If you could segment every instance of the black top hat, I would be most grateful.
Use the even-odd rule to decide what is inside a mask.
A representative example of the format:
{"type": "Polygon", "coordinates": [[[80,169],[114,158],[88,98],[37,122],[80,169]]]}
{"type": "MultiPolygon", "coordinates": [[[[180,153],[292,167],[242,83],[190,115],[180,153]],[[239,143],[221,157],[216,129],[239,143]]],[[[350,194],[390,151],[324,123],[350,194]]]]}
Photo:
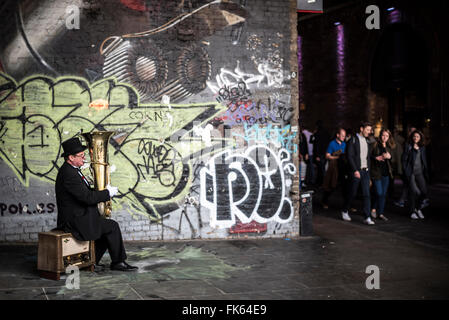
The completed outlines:
{"type": "Polygon", "coordinates": [[[78,153],[85,150],[87,146],[82,145],[79,139],[77,138],[72,138],[63,142],[62,145],[64,151],[61,157],[64,157],[78,153]]]}

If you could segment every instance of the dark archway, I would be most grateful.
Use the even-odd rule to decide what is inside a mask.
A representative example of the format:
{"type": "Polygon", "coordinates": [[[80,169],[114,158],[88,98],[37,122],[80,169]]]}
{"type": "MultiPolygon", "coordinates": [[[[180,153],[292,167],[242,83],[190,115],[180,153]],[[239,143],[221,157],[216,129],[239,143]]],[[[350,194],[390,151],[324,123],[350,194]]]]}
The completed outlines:
{"type": "Polygon", "coordinates": [[[401,23],[396,23],[388,26],[380,38],[374,54],[371,66],[371,90],[377,94],[384,96],[388,99],[388,122],[388,127],[406,131],[408,126],[423,127],[429,114],[429,108],[427,104],[427,89],[429,77],[429,57],[425,41],[409,25],[401,23]]]}

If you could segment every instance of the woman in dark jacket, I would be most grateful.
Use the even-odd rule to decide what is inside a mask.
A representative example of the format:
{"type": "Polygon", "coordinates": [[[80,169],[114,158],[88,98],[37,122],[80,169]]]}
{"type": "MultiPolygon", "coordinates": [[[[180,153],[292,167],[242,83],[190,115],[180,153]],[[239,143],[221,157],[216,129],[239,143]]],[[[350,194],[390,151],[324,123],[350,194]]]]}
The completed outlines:
{"type": "Polygon", "coordinates": [[[395,146],[390,130],[382,129],[377,140],[376,141],[373,146],[371,156],[371,175],[376,195],[374,198],[373,208],[376,209],[376,214],[372,213],[374,219],[378,214],[380,218],[386,221],[389,220],[384,216],[384,211],[389,183],[393,176],[392,171],[392,166],[391,162],[393,150],[395,146]]]}
{"type": "Polygon", "coordinates": [[[410,135],[408,144],[405,146],[402,158],[403,171],[409,185],[409,191],[410,211],[412,219],[424,219],[424,215],[422,213],[423,202],[427,197],[428,167],[426,157],[426,150],[424,143],[423,135],[420,131],[415,130],[410,135]]]}

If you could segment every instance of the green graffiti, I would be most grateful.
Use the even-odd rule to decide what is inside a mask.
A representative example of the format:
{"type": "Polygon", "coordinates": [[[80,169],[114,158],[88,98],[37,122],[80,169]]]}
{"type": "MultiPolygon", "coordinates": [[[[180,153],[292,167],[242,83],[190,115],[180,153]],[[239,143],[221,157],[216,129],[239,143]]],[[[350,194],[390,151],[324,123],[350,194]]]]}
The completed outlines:
{"type": "Polygon", "coordinates": [[[119,187],[120,195],[114,201],[120,204],[131,203],[136,212],[151,213],[156,220],[160,218],[154,205],[172,202],[184,196],[188,190],[192,176],[191,159],[193,155],[201,154],[206,147],[200,137],[195,137],[192,132],[194,126],[204,124],[226,108],[218,103],[207,103],[183,105],[140,104],[138,92],[130,85],[117,82],[113,79],[103,79],[91,84],[86,79],[78,77],[60,77],[56,79],[40,75],[29,77],[18,83],[8,75],[0,73],[0,156],[15,173],[23,185],[28,186],[30,175],[49,181],[55,181],[58,168],[63,164],[61,142],[82,132],[97,130],[115,131],[115,135],[110,140],[109,163],[117,169],[111,173],[112,184],[119,187]]]}

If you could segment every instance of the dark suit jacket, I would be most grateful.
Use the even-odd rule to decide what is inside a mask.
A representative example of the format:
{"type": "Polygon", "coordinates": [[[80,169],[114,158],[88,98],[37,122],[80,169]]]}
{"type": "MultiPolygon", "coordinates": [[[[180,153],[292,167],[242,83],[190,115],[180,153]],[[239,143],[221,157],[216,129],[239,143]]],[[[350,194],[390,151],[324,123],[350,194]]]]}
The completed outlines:
{"type": "Polygon", "coordinates": [[[108,190],[96,191],[86,185],[76,168],[65,162],[61,167],[57,175],[55,187],[58,212],[57,221],[57,228],[71,233],[76,239],[85,241],[90,240],[97,240],[101,235],[100,219],[105,219],[98,214],[97,203],[110,200],[109,194],[108,190]]]}
{"type": "MultiPolygon", "coordinates": [[[[360,142],[357,135],[354,135],[348,142],[346,148],[346,152],[349,169],[349,171],[352,175],[355,171],[361,171],[361,167],[360,146],[360,142]]],[[[368,142],[367,163],[369,169],[371,165],[370,159],[371,147],[371,146],[368,142]]]]}

